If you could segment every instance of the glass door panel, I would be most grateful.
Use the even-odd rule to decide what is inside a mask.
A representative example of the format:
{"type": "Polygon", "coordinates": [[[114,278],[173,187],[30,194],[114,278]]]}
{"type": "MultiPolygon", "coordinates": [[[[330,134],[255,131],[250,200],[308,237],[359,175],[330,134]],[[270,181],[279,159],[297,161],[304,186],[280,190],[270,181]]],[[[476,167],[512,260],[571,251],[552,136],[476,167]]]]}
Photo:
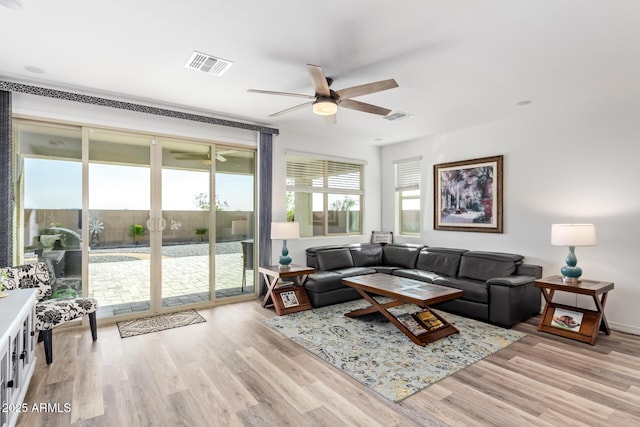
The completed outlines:
{"type": "Polygon", "coordinates": [[[163,139],[159,141],[162,151],[162,277],[162,307],[167,308],[211,301],[210,271],[211,267],[210,255],[211,251],[209,239],[212,221],[210,213],[211,165],[211,145],[193,144],[163,139]]]}
{"type": "Polygon", "coordinates": [[[149,229],[151,194],[151,137],[97,130],[88,132],[88,234],[89,238],[88,277],[89,296],[99,300],[98,317],[108,317],[143,312],[151,310],[151,237],[149,229]]]}
{"type": "Polygon", "coordinates": [[[16,263],[21,264],[42,261],[47,263],[51,272],[56,276],[56,286],[53,290],[54,296],[75,296],[82,295],[82,215],[82,134],[80,128],[34,123],[25,123],[18,121],[14,123],[17,152],[15,176],[16,180],[16,209],[17,227],[20,232],[16,233],[16,263]]]}
{"type": "Polygon", "coordinates": [[[254,241],[255,217],[255,151],[216,147],[215,154],[215,291],[216,300],[241,295],[255,295],[254,279],[256,267],[254,261],[255,248],[254,241]]]}

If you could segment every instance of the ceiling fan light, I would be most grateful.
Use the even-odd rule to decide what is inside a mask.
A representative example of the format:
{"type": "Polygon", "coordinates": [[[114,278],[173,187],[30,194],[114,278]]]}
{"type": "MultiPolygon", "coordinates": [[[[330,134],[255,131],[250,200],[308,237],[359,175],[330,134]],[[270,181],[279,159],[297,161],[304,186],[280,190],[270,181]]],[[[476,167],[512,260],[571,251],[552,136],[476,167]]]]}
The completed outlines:
{"type": "Polygon", "coordinates": [[[319,99],[313,103],[312,109],[315,114],[324,116],[328,116],[336,114],[337,110],[337,106],[336,102],[332,99],[327,98],[325,99],[319,99]]]}

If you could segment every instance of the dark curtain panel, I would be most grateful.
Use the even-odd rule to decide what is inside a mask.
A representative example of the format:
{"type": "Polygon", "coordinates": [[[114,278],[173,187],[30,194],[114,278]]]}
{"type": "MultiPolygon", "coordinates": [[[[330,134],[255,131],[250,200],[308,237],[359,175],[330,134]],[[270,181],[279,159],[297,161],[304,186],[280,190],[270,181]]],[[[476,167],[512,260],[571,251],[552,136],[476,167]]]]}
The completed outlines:
{"type": "Polygon", "coordinates": [[[11,132],[12,121],[11,92],[5,91],[0,91],[0,266],[8,266],[13,264],[13,222],[12,218],[13,202],[12,167],[12,130],[11,132]]]}
{"type": "MultiPolygon", "coordinates": [[[[258,183],[259,224],[258,237],[258,258],[260,266],[266,266],[271,265],[272,252],[270,235],[271,231],[272,213],[272,149],[273,135],[268,133],[260,133],[258,152],[259,160],[258,183]]],[[[260,296],[266,295],[267,286],[263,279],[260,275],[259,281],[260,296]]]]}

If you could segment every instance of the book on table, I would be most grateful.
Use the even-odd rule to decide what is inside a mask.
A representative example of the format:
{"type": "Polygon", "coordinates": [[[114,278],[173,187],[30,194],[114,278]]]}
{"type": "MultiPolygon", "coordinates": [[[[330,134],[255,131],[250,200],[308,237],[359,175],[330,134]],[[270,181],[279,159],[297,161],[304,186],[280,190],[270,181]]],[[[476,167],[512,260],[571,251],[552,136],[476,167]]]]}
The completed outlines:
{"type": "Polygon", "coordinates": [[[418,319],[418,321],[430,332],[439,329],[447,325],[443,321],[436,316],[429,310],[424,310],[413,315],[418,319]]]}
{"type": "Polygon", "coordinates": [[[403,325],[413,334],[417,336],[424,334],[429,331],[419,323],[412,315],[407,313],[408,314],[403,314],[396,316],[396,319],[403,325]]]}

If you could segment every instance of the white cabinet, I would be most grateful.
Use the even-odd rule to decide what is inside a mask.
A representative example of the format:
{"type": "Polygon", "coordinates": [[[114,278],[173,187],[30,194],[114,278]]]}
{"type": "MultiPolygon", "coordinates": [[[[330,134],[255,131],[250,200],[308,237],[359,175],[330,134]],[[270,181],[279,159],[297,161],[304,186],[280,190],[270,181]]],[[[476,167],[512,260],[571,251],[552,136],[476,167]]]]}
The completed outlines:
{"type": "Polygon", "coordinates": [[[0,415],[0,427],[14,426],[21,411],[26,408],[22,405],[29,383],[34,371],[36,359],[35,354],[35,331],[34,326],[36,295],[37,291],[33,289],[7,291],[10,295],[0,299],[0,396],[1,400],[0,415]]]}

